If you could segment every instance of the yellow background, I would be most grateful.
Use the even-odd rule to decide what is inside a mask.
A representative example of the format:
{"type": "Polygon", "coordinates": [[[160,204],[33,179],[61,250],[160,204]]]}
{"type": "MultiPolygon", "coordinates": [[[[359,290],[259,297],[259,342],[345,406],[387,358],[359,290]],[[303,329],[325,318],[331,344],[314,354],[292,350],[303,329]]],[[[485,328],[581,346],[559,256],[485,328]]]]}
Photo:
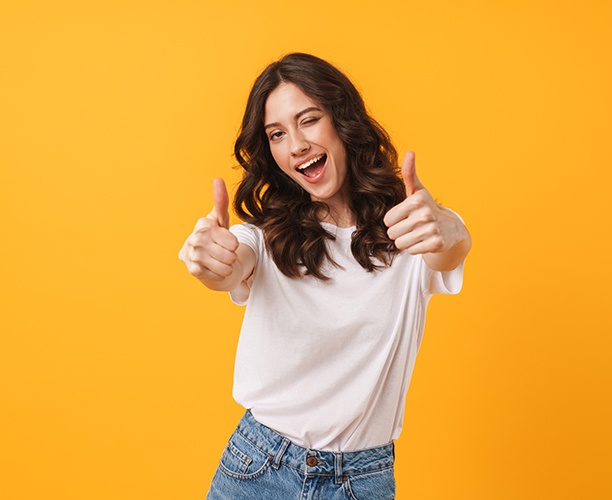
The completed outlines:
{"type": "Polygon", "coordinates": [[[400,151],[415,149],[420,179],[439,200],[462,214],[473,233],[474,247],[467,264],[464,291],[457,297],[434,297],[408,400],[404,431],[397,445],[398,499],[610,499],[612,458],[610,242],[612,3],[604,1],[325,1],[279,2],[139,1],[37,2],[26,0],[0,6],[0,329],[0,499],[202,499],[226,440],[243,411],[231,399],[233,359],[242,312],[224,295],[208,291],[189,275],[175,256],[197,218],[211,210],[211,179],[222,175],[233,188],[238,178],[231,152],[250,84],[267,63],[290,51],[312,52],[341,66],[360,88],[374,116],[390,131],[400,151]]]}

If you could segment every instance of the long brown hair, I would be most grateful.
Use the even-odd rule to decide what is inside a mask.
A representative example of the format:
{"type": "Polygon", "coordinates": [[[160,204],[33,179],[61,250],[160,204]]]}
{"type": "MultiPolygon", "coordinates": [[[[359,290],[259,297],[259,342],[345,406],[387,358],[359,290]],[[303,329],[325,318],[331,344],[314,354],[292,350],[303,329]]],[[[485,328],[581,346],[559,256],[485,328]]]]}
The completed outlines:
{"type": "Polygon", "coordinates": [[[361,94],[344,74],[328,62],[309,54],[292,53],[269,65],[256,80],[248,98],[240,132],[234,147],[235,156],[244,170],[234,201],[234,208],[242,220],[260,227],[263,231],[267,249],[282,274],[296,278],[309,274],[323,280],[327,279],[322,269],[325,260],[335,265],[328,252],[325,240],[334,238],[319,222],[321,213],[327,209],[324,203],[312,201],[309,194],[278,167],[271,153],[264,127],[265,104],[271,92],[282,83],[292,83],[327,110],[334,126],[345,147],[351,208],[356,220],[356,229],[352,236],[351,251],[358,263],[369,272],[390,265],[397,249],[386,233],[383,217],[388,210],[406,197],[404,185],[399,174],[397,153],[387,133],[367,112],[361,94]]]}

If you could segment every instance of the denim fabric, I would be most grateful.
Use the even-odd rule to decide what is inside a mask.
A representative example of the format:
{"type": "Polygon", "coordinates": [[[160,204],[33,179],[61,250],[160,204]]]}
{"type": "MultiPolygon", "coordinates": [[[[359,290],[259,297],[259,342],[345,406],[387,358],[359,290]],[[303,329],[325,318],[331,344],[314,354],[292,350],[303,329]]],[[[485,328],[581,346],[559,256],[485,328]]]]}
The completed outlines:
{"type": "Polygon", "coordinates": [[[261,424],[247,411],[229,440],[211,484],[206,500],[260,500],[386,500],[395,498],[394,459],[394,443],[376,448],[342,453],[306,449],[291,442],[271,429],[261,424]]]}

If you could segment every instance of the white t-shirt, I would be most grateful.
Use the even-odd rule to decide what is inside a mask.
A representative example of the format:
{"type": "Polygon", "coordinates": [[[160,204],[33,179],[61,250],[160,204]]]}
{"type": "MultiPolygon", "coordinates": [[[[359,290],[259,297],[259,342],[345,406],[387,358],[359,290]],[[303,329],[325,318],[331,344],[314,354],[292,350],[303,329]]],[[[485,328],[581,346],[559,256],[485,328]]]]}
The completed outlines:
{"type": "MultiPolygon", "coordinates": [[[[424,327],[426,308],[433,293],[458,293],[462,284],[463,265],[448,273],[435,272],[427,267],[422,257],[403,252],[397,255],[391,266],[380,271],[368,272],[355,261],[350,250],[351,236],[354,228],[340,228],[323,222],[326,230],[337,236],[328,244],[334,260],[343,267],[324,266],[324,271],[331,279],[324,282],[310,276],[297,279],[288,278],[280,272],[266,250],[262,231],[249,223],[231,227],[240,242],[252,247],[257,257],[236,355],[233,396],[238,403],[250,410],[258,421],[303,447],[331,451],[348,451],[384,445],[398,437],[402,428],[405,399],[424,327]]],[[[232,299],[239,304],[244,304],[236,292],[232,292],[232,299]]]]}

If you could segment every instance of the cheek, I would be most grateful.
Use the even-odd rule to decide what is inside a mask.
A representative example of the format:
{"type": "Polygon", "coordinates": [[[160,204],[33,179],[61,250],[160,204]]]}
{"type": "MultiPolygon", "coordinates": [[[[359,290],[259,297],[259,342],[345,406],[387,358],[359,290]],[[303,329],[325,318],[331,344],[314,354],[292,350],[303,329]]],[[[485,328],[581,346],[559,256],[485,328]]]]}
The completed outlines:
{"type": "Polygon", "coordinates": [[[336,151],[337,151],[336,157],[339,164],[338,166],[340,170],[346,172],[344,173],[348,173],[348,168],[347,163],[346,152],[343,144],[340,142],[337,147],[336,151]]]}
{"type": "Polygon", "coordinates": [[[283,152],[281,148],[277,147],[271,147],[270,151],[274,160],[279,168],[285,170],[289,168],[288,157],[283,152]]]}
{"type": "Polygon", "coordinates": [[[272,153],[272,156],[277,166],[282,169],[282,162],[280,158],[276,154],[272,153]]]}

